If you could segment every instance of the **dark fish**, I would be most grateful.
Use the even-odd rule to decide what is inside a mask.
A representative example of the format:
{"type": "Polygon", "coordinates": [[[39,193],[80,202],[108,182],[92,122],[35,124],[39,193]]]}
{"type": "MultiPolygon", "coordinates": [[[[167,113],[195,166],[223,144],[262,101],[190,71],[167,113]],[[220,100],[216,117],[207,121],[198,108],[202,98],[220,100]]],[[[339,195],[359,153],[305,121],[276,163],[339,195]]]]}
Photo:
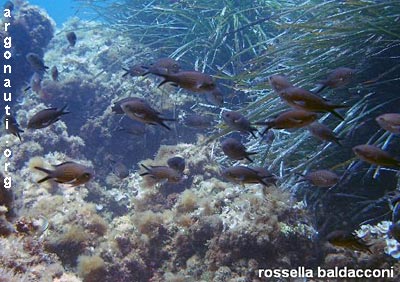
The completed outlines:
{"type": "Polygon", "coordinates": [[[279,129],[283,129],[300,128],[306,126],[315,121],[318,117],[316,113],[299,110],[289,110],[291,111],[286,111],[280,114],[273,119],[263,122],[257,122],[254,124],[261,125],[266,125],[267,127],[261,135],[264,135],[270,128],[279,129]]]}
{"type": "Polygon", "coordinates": [[[70,47],[74,47],[76,43],[77,39],[77,38],[76,34],[72,31],[70,33],[69,31],[66,35],[67,41],[68,39],[69,45],[70,47]]]}
{"type": "Polygon", "coordinates": [[[216,84],[211,76],[197,71],[184,71],[176,73],[169,73],[164,70],[158,70],[151,73],[162,77],[165,79],[157,86],[159,87],[166,83],[170,82],[174,85],[195,92],[208,92],[212,91],[216,88],[216,84]]]}
{"type": "Polygon", "coordinates": [[[142,75],[152,74],[159,75],[159,73],[174,74],[179,72],[181,67],[178,61],[175,60],[171,58],[161,58],[156,61],[157,62],[151,63],[149,67],[143,67],[147,69],[147,71],[142,75]]]}
{"type": "Polygon", "coordinates": [[[24,91],[28,91],[30,89],[36,93],[40,93],[42,88],[42,82],[43,76],[40,74],[36,72],[35,72],[32,76],[30,80],[29,86],[27,86],[24,90],[24,91]]]}
{"type": "Polygon", "coordinates": [[[45,72],[48,68],[44,63],[42,59],[37,54],[33,53],[28,53],[26,56],[26,58],[29,63],[34,71],[40,74],[41,73],[45,72]]]}
{"type": "Polygon", "coordinates": [[[177,183],[181,181],[182,180],[182,176],[179,172],[174,169],[167,166],[150,166],[150,168],[142,164],[140,165],[147,171],[145,172],[140,174],[140,176],[145,176],[147,175],[152,178],[158,182],[167,180],[166,181],[169,183],[177,183]]]}
{"type": "Polygon", "coordinates": [[[126,77],[128,75],[132,76],[130,77],[142,76],[146,74],[147,70],[148,69],[140,64],[136,64],[136,65],[131,66],[128,68],[122,68],[125,72],[122,76],[122,77],[126,77]]]}
{"type": "Polygon", "coordinates": [[[341,138],[338,138],[335,134],[330,128],[325,125],[318,122],[312,122],[308,127],[308,129],[313,136],[323,141],[333,142],[341,146],[343,145],[340,142],[341,138]]]}
{"type": "Polygon", "coordinates": [[[115,161],[112,166],[114,174],[121,179],[123,179],[129,176],[129,171],[127,167],[121,162],[119,161],[115,161]]]}
{"type": "Polygon", "coordinates": [[[171,129],[163,121],[175,121],[175,119],[170,118],[166,118],[160,117],[161,113],[157,111],[145,102],[138,100],[131,100],[123,102],[120,106],[126,115],[132,119],[142,122],[146,124],[151,124],[153,125],[158,124],[169,130],[171,129]]]}
{"type": "Polygon", "coordinates": [[[184,119],[184,124],[189,127],[200,129],[203,129],[211,127],[212,123],[212,118],[209,116],[203,116],[195,114],[191,114],[193,115],[187,115],[184,119]]]}
{"type": "Polygon", "coordinates": [[[279,92],[279,96],[289,105],[294,108],[307,111],[314,112],[329,112],[342,120],[345,120],[340,114],[335,111],[335,109],[343,108],[347,108],[349,106],[333,104],[316,95],[311,92],[301,88],[295,87],[290,87],[284,89],[279,92]]]}
{"type": "Polygon", "coordinates": [[[169,158],[167,161],[167,165],[171,168],[181,173],[185,170],[185,159],[181,157],[177,156],[175,157],[169,158]]]}
{"type": "Polygon", "coordinates": [[[57,165],[54,165],[55,170],[50,170],[35,166],[34,168],[43,172],[47,173],[47,176],[39,180],[38,183],[41,183],[48,180],[53,179],[56,183],[71,184],[72,187],[80,185],[86,183],[93,177],[93,173],[92,169],[80,164],[70,161],[57,165]]]}
{"type": "Polygon", "coordinates": [[[251,168],[243,166],[233,166],[222,170],[222,176],[232,182],[237,183],[244,185],[245,184],[258,183],[262,184],[266,186],[270,186],[268,182],[264,181],[265,175],[265,174],[251,168]]]}
{"type": "Polygon", "coordinates": [[[263,135],[262,140],[264,140],[267,145],[268,143],[268,145],[272,144],[275,139],[275,133],[271,130],[270,130],[265,134],[263,135]]]}
{"type": "Polygon", "coordinates": [[[58,81],[58,78],[59,74],[58,70],[56,66],[53,66],[51,69],[51,76],[53,81],[58,81]]]}
{"type": "Polygon", "coordinates": [[[345,67],[339,67],[331,72],[328,76],[327,79],[320,83],[320,86],[313,92],[316,93],[316,94],[320,92],[326,88],[326,87],[335,88],[342,87],[346,85],[350,82],[356,71],[357,70],[345,67]]]}
{"type": "Polygon", "coordinates": [[[388,231],[388,235],[393,238],[398,242],[400,243],[400,223],[398,222],[391,224],[388,231]]]}
{"type": "Polygon", "coordinates": [[[138,135],[136,136],[143,135],[146,133],[146,129],[143,123],[138,123],[140,122],[133,124],[128,125],[130,126],[121,127],[117,130],[122,131],[123,131],[129,134],[134,135],[138,135]]]}
{"type": "Polygon", "coordinates": [[[340,178],[337,174],[329,170],[315,170],[317,171],[310,172],[303,176],[305,181],[309,181],[312,185],[323,188],[326,187],[331,187],[335,185],[339,182],[340,178]]]}
{"type": "Polygon", "coordinates": [[[50,108],[42,110],[37,113],[32,117],[30,119],[28,123],[27,128],[32,129],[37,129],[44,128],[56,122],[60,119],[60,116],[71,113],[67,111],[63,111],[66,109],[67,105],[64,106],[64,107],[60,109],[56,108],[50,108]]]}
{"type": "Polygon", "coordinates": [[[14,6],[13,2],[9,1],[6,1],[3,7],[5,8],[3,9],[10,9],[8,10],[12,11],[14,10],[14,6]]]}
{"type": "Polygon", "coordinates": [[[268,77],[269,82],[273,90],[277,93],[278,93],[282,90],[293,86],[291,82],[288,80],[286,76],[280,75],[272,75],[268,77]]]}
{"type": "Polygon", "coordinates": [[[372,253],[370,249],[370,245],[367,245],[364,241],[363,243],[362,239],[355,235],[351,233],[341,230],[337,230],[330,233],[326,236],[327,241],[333,245],[339,247],[341,247],[352,250],[372,253]]]}
{"type": "Polygon", "coordinates": [[[395,134],[400,134],[400,114],[396,113],[388,113],[380,115],[376,119],[377,123],[384,129],[395,134]]]}
{"type": "Polygon", "coordinates": [[[353,147],[353,152],[362,160],[368,163],[383,166],[395,167],[400,168],[400,161],[399,161],[394,158],[388,153],[373,145],[363,144],[365,145],[360,145],[353,147]]]}
{"type": "Polygon", "coordinates": [[[209,102],[214,105],[220,107],[222,106],[224,102],[223,95],[221,91],[217,86],[215,89],[208,93],[206,93],[206,98],[208,101],[209,102]]]}
{"type": "Polygon", "coordinates": [[[14,135],[18,137],[21,142],[22,140],[20,134],[20,133],[25,132],[19,128],[19,124],[18,123],[13,115],[6,115],[4,118],[4,123],[7,128],[6,129],[7,132],[14,135]]]}
{"type": "Polygon", "coordinates": [[[232,111],[226,111],[222,113],[222,117],[226,124],[234,130],[236,130],[242,132],[247,132],[251,134],[252,136],[256,138],[256,136],[254,132],[258,132],[256,128],[251,126],[250,121],[243,116],[243,115],[238,112],[232,111]]]}
{"type": "Polygon", "coordinates": [[[246,147],[239,141],[233,138],[227,138],[221,142],[221,146],[224,153],[230,158],[236,160],[241,160],[245,158],[249,161],[252,162],[254,161],[250,158],[250,156],[258,153],[254,152],[247,152],[246,147]]]}
{"type": "Polygon", "coordinates": [[[133,102],[135,101],[147,104],[147,103],[144,99],[136,97],[126,97],[128,98],[124,98],[115,102],[111,109],[116,114],[125,114],[122,108],[121,109],[121,104],[125,102],[133,102]]]}

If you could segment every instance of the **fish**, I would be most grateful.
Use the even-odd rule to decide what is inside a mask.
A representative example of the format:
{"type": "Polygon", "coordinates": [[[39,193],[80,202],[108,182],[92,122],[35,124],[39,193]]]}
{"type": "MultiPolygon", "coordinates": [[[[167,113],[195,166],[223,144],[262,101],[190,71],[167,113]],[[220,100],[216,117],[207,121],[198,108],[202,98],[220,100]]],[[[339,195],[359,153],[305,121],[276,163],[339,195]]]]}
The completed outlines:
{"type": "Polygon", "coordinates": [[[398,160],[397,160],[388,153],[377,147],[373,145],[364,144],[362,145],[358,145],[352,148],[353,152],[362,160],[368,163],[376,165],[392,167],[400,168],[400,161],[398,160]]]}
{"type": "Polygon", "coordinates": [[[315,137],[323,141],[333,142],[339,145],[339,146],[343,146],[342,145],[340,141],[342,138],[337,137],[333,131],[328,127],[325,125],[318,122],[312,122],[308,127],[309,132],[315,137]]]}
{"type": "Polygon", "coordinates": [[[42,89],[42,81],[43,77],[42,74],[35,72],[32,76],[30,80],[30,82],[28,86],[24,89],[24,91],[28,91],[30,89],[36,93],[40,93],[42,89]]]}
{"type": "Polygon", "coordinates": [[[252,136],[256,138],[256,136],[254,132],[258,132],[256,128],[251,126],[251,124],[249,120],[241,114],[239,112],[233,111],[226,111],[222,113],[222,117],[226,124],[234,130],[236,130],[242,132],[247,132],[251,134],[252,136]]]}
{"type": "Polygon", "coordinates": [[[212,117],[210,116],[204,116],[196,114],[190,114],[192,115],[187,115],[184,119],[184,124],[185,126],[194,128],[199,129],[204,129],[208,128],[212,126],[212,117]]]}
{"type": "Polygon", "coordinates": [[[224,102],[223,94],[220,89],[221,88],[216,87],[215,89],[208,93],[206,93],[206,97],[207,101],[211,103],[211,104],[219,107],[223,106],[224,102]]]}
{"type": "Polygon", "coordinates": [[[278,95],[290,106],[296,109],[313,112],[330,112],[341,120],[345,120],[339,113],[334,110],[342,108],[346,108],[349,106],[345,105],[333,104],[307,90],[297,87],[289,87],[280,91],[278,95]]]}
{"type": "Polygon", "coordinates": [[[4,9],[9,9],[11,11],[15,10],[14,9],[14,5],[12,1],[6,1],[4,5],[3,6],[4,9]]]}
{"type": "Polygon", "coordinates": [[[318,87],[314,92],[316,94],[320,93],[321,91],[328,87],[332,88],[336,88],[345,86],[350,83],[352,78],[357,70],[346,67],[340,67],[335,69],[327,76],[327,79],[321,82],[318,87]]]}
{"type": "Polygon", "coordinates": [[[276,135],[275,137],[275,133],[271,130],[270,129],[267,133],[262,136],[262,140],[266,142],[265,143],[268,145],[270,145],[274,142],[276,135]]]}
{"type": "Polygon", "coordinates": [[[67,41],[68,39],[69,45],[70,47],[74,47],[76,43],[77,39],[77,37],[75,33],[76,32],[71,31],[66,34],[67,41]]]}
{"type": "Polygon", "coordinates": [[[139,121],[144,123],[153,125],[158,124],[162,126],[168,130],[171,130],[169,126],[168,126],[163,122],[168,121],[176,121],[172,118],[166,118],[160,117],[161,113],[157,111],[145,102],[138,100],[130,100],[122,103],[120,106],[126,115],[132,119],[139,121]]]}
{"type": "Polygon", "coordinates": [[[53,165],[54,169],[55,170],[51,170],[36,166],[34,168],[47,174],[48,175],[41,179],[36,183],[41,183],[51,179],[58,183],[69,184],[73,187],[86,183],[91,180],[94,174],[92,169],[88,167],[71,161],[67,161],[57,165],[53,165]]]}
{"type": "Polygon", "coordinates": [[[121,104],[125,102],[134,102],[136,101],[142,103],[147,104],[147,103],[144,99],[136,97],[128,97],[124,98],[115,102],[111,109],[115,114],[125,114],[121,107],[121,104]]]}
{"type": "Polygon", "coordinates": [[[183,71],[176,73],[169,73],[164,69],[158,69],[151,73],[162,77],[165,79],[157,86],[159,87],[171,81],[173,85],[194,92],[211,92],[216,88],[216,84],[214,80],[210,75],[196,71],[183,71]]]}
{"type": "Polygon", "coordinates": [[[386,113],[376,117],[376,121],[380,126],[382,128],[390,132],[398,135],[399,133],[400,135],[400,114],[396,113],[386,113]]]}
{"type": "Polygon", "coordinates": [[[228,180],[232,182],[242,184],[242,185],[247,184],[252,184],[259,183],[264,185],[265,186],[269,186],[269,183],[264,180],[265,176],[264,174],[254,169],[244,166],[242,166],[238,165],[240,166],[235,166],[227,168],[222,170],[221,175],[228,180]]]}
{"type": "Polygon", "coordinates": [[[60,119],[61,116],[70,113],[69,111],[64,111],[67,107],[67,105],[64,106],[64,107],[60,109],[56,108],[50,108],[42,110],[38,112],[33,116],[32,116],[28,122],[27,128],[32,129],[39,129],[47,127],[56,122],[60,119]]]}
{"type": "Polygon", "coordinates": [[[51,69],[51,76],[53,81],[58,81],[59,72],[56,66],[53,66],[51,69]]]}
{"type": "Polygon", "coordinates": [[[177,171],[178,172],[183,173],[183,172],[185,169],[185,159],[181,157],[177,156],[175,157],[169,158],[167,161],[167,165],[171,168],[177,171]]]}
{"type": "Polygon", "coordinates": [[[113,162],[112,166],[113,172],[115,175],[121,179],[123,179],[129,176],[129,169],[120,161],[111,161],[113,162]]]}
{"type": "Polygon", "coordinates": [[[400,243],[400,223],[398,222],[394,223],[392,223],[389,227],[388,233],[389,237],[393,238],[398,242],[400,243]]]}
{"type": "Polygon", "coordinates": [[[20,139],[21,143],[22,141],[20,134],[21,133],[25,131],[21,130],[18,123],[13,115],[7,115],[4,117],[4,121],[5,127],[7,124],[8,130],[6,127],[6,131],[11,134],[12,134],[20,139]]]}
{"type": "Polygon", "coordinates": [[[302,175],[306,181],[310,182],[313,185],[320,188],[331,187],[335,185],[339,182],[340,178],[337,174],[329,170],[318,170],[310,172],[309,171],[306,175],[302,175]]]}
{"type": "Polygon", "coordinates": [[[370,245],[367,244],[360,238],[358,236],[348,232],[341,230],[337,230],[330,233],[326,236],[326,240],[330,243],[335,246],[357,251],[372,253],[370,249],[370,245]]]}
{"type": "Polygon", "coordinates": [[[282,113],[273,119],[262,122],[257,122],[254,124],[261,125],[265,125],[268,127],[260,134],[263,135],[271,128],[278,129],[284,129],[299,128],[304,127],[315,121],[318,117],[316,113],[300,110],[290,110],[282,113]]]}
{"type": "Polygon", "coordinates": [[[282,75],[272,75],[268,77],[268,79],[269,83],[274,91],[277,93],[281,92],[280,91],[290,87],[293,87],[293,84],[288,80],[286,76],[282,75]]]}
{"type": "Polygon", "coordinates": [[[147,70],[147,68],[140,64],[136,64],[127,68],[122,68],[125,72],[122,76],[122,77],[126,77],[128,75],[132,76],[130,77],[142,76],[146,74],[147,70]]]}
{"type": "Polygon", "coordinates": [[[34,71],[40,74],[47,71],[46,70],[50,67],[47,67],[42,59],[38,54],[34,53],[28,53],[26,56],[26,58],[29,63],[34,71]]]}
{"type": "Polygon", "coordinates": [[[161,72],[163,73],[170,74],[174,74],[179,72],[181,68],[179,62],[171,58],[166,57],[168,58],[161,58],[157,60],[153,63],[148,66],[148,67],[144,66],[142,67],[148,70],[143,74],[142,75],[144,76],[148,74],[156,74],[156,75],[161,72]]]}
{"type": "Polygon", "coordinates": [[[249,157],[258,153],[254,152],[249,152],[247,151],[245,146],[239,141],[233,138],[227,138],[221,142],[221,147],[224,153],[230,158],[234,160],[241,160],[245,158],[246,159],[251,162],[253,162],[253,160],[249,157]]]}
{"type": "Polygon", "coordinates": [[[145,172],[140,174],[140,176],[145,176],[147,175],[152,178],[158,182],[162,181],[166,181],[169,183],[177,183],[181,181],[182,179],[182,175],[176,170],[170,167],[166,166],[152,166],[148,167],[143,164],[140,165],[147,171],[145,172]]]}

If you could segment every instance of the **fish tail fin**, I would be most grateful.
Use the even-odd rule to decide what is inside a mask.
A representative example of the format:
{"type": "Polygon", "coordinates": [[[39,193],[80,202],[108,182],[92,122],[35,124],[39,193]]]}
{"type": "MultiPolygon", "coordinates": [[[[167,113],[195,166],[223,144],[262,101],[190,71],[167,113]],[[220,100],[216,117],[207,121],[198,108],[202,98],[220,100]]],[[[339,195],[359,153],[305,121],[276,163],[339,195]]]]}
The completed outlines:
{"type": "Polygon", "coordinates": [[[335,116],[342,120],[343,122],[344,118],[344,117],[336,111],[333,109],[329,112],[331,113],[335,116]]]}
{"type": "Polygon", "coordinates": [[[254,162],[249,156],[248,154],[247,156],[244,157],[250,162],[253,163],[254,162]]]}
{"type": "Polygon", "coordinates": [[[335,143],[340,146],[343,147],[343,143],[342,145],[341,140],[343,140],[343,138],[336,138],[334,139],[334,143],[335,143]]]}
{"type": "Polygon", "coordinates": [[[48,180],[52,178],[51,173],[52,175],[52,171],[47,169],[45,169],[41,167],[35,166],[34,168],[47,174],[48,175],[43,178],[37,181],[37,183],[41,183],[48,180]]]}
{"type": "Polygon", "coordinates": [[[160,87],[166,83],[170,81],[166,79],[165,79],[157,86],[160,87]]]}
{"type": "Polygon", "coordinates": [[[255,138],[257,138],[257,137],[254,132],[257,132],[258,134],[258,132],[257,128],[253,127],[251,127],[250,130],[251,135],[255,138]]]}
{"type": "Polygon", "coordinates": [[[272,128],[269,126],[267,126],[263,132],[262,131],[261,136],[263,136],[272,128]]]}
{"type": "Polygon", "coordinates": [[[126,77],[129,73],[129,70],[125,68],[121,68],[126,72],[122,75],[122,77],[126,77]]]}
{"type": "Polygon", "coordinates": [[[72,112],[66,111],[65,111],[68,105],[66,103],[59,111],[61,115],[67,114],[72,112]]]}
{"type": "Polygon", "coordinates": [[[162,119],[159,123],[159,124],[168,130],[171,130],[171,128],[164,123],[162,119]]]}
{"type": "Polygon", "coordinates": [[[39,182],[39,184],[48,180],[52,178],[53,177],[47,176],[37,181],[38,184],[39,182]]]}
{"type": "Polygon", "coordinates": [[[171,128],[163,122],[166,121],[176,121],[176,119],[172,118],[161,118],[159,122],[158,120],[158,124],[159,124],[168,130],[171,130],[171,128]]]}
{"type": "Polygon", "coordinates": [[[45,173],[50,174],[52,173],[52,171],[41,167],[35,166],[34,168],[45,173]]]}
{"type": "Polygon", "coordinates": [[[317,89],[312,92],[315,94],[317,94],[323,91],[327,86],[327,84],[323,83],[321,84],[319,84],[317,88],[315,88],[317,89]]]}
{"type": "MultiPolygon", "coordinates": [[[[150,167],[149,169],[146,165],[142,164],[140,164],[147,172],[146,171],[147,175],[149,170],[150,172],[150,167]]],[[[142,175],[141,173],[140,175],[142,175]]],[[[146,174],[145,173],[145,175],[146,175],[146,174]]]]}

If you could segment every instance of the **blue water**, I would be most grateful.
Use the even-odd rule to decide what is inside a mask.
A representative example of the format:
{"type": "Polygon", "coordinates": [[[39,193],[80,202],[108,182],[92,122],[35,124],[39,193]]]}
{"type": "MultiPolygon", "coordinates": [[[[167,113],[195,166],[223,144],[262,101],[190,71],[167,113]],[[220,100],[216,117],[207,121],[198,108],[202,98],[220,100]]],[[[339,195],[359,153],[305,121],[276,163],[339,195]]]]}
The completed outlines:
{"type": "Polygon", "coordinates": [[[58,27],[61,27],[63,22],[64,22],[69,18],[75,15],[76,13],[76,9],[72,7],[76,6],[75,5],[74,1],[70,0],[30,0],[29,3],[40,6],[41,7],[46,10],[49,15],[54,19],[58,27]]]}

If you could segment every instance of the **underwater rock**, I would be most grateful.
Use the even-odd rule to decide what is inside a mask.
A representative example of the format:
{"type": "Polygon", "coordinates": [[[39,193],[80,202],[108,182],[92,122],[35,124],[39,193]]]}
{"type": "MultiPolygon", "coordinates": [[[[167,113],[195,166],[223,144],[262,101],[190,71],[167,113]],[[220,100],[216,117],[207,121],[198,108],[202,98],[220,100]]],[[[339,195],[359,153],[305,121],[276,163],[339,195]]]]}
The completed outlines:
{"type": "MultiPolygon", "coordinates": [[[[36,53],[41,57],[43,57],[44,51],[54,34],[55,26],[55,22],[49,17],[45,11],[36,6],[32,6],[25,3],[20,8],[13,11],[13,20],[8,30],[8,35],[2,34],[1,35],[2,42],[4,36],[12,36],[12,45],[14,50],[12,58],[6,62],[3,56],[1,56],[0,61],[1,65],[9,64],[11,62],[14,67],[10,75],[10,79],[13,83],[12,88],[12,93],[20,93],[20,89],[25,82],[29,80],[33,73],[33,71],[30,67],[28,62],[25,57],[28,53],[32,52],[36,53]]],[[[4,48],[2,44],[2,53],[4,52],[4,48]]]]}

